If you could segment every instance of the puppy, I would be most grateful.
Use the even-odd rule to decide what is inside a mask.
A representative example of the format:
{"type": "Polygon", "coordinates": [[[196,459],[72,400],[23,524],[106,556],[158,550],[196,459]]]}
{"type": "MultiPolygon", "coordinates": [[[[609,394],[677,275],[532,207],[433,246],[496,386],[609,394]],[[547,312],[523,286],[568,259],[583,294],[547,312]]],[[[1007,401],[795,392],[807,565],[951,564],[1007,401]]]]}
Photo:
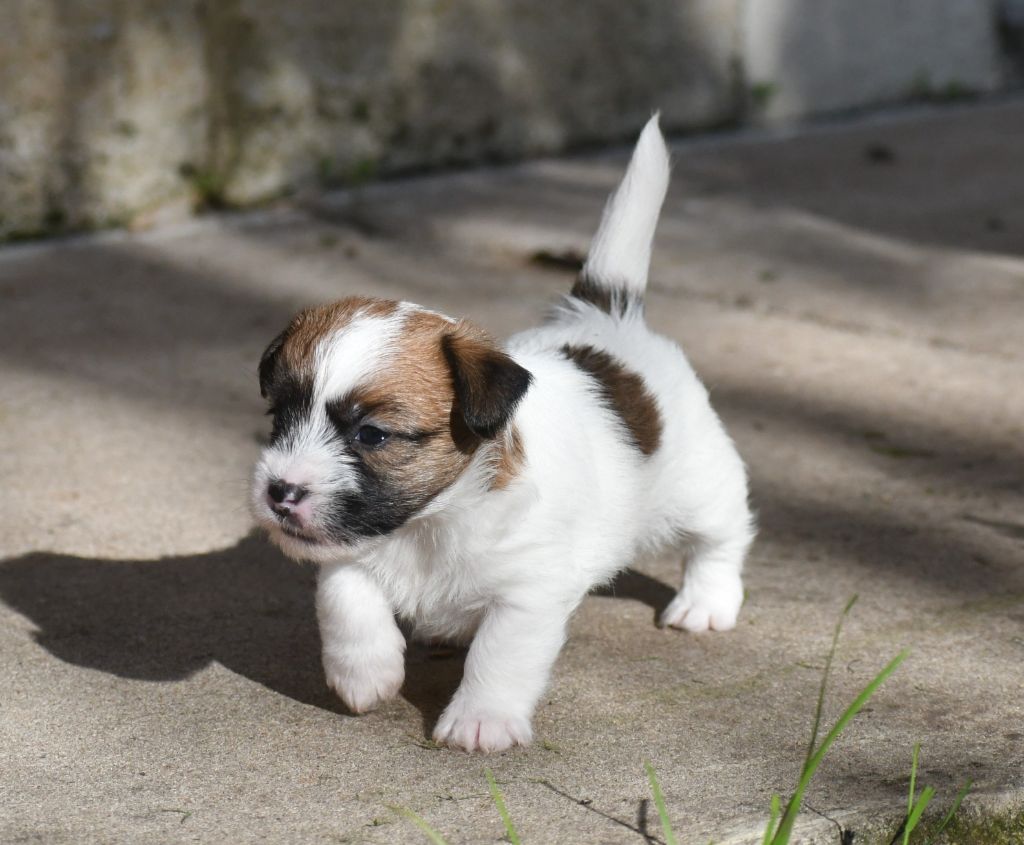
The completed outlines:
{"type": "Polygon", "coordinates": [[[500,345],[475,326],[411,304],[356,297],[302,311],[268,347],[259,365],[261,391],[270,403],[273,432],[254,474],[253,505],[257,520],[287,555],[320,563],[316,602],[327,682],[353,712],[368,711],[397,694],[403,682],[405,641],[395,616],[407,621],[417,636],[470,643],[462,683],[436,725],[434,739],[468,751],[492,752],[531,742],[531,717],[565,638],[568,619],[585,595],[639,556],[675,550],[687,558],[682,588],[662,614],[661,623],[695,632],[732,629],[742,602],[741,564],[754,535],[744,466],[681,349],[644,325],[643,306],[651,242],[669,177],[668,153],[654,116],[641,134],[627,173],[608,203],[580,278],[546,323],[500,345]]]}

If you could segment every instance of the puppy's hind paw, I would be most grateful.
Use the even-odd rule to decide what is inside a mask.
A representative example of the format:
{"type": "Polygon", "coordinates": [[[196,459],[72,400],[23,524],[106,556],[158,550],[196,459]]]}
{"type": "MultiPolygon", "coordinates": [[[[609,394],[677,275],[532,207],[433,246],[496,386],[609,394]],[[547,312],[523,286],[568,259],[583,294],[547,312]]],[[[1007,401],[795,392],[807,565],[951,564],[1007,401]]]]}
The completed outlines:
{"type": "Polygon", "coordinates": [[[659,625],[683,629],[695,633],[705,632],[709,630],[722,631],[730,630],[735,627],[743,598],[742,582],[738,577],[730,583],[719,583],[710,588],[706,586],[696,587],[691,584],[685,585],[664,611],[659,620],[659,625]]]}
{"type": "Polygon", "coordinates": [[[528,745],[532,739],[532,730],[529,720],[521,717],[475,711],[470,708],[464,708],[453,702],[442,715],[434,731],[433,737],[436,742],[471,752],[478,751],[488,753],[506,750],[514,745],[528,745]]]}

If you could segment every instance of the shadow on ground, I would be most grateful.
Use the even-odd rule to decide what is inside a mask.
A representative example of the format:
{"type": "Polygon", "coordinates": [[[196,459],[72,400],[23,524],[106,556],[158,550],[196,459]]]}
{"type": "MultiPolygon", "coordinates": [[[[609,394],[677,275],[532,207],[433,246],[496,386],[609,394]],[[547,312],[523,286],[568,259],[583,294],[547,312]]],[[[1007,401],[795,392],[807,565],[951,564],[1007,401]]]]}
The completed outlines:
{"type": "Polygon", "coordinates": [[[215,662],[299,702],[342,712],[323,683],[313,599],[315,580],[313,569],[290,562],[253,534],[231,548],[205,554],[164,558],[153,561],[115,561],[37,552],[0,564],[0,598],[36,624],[35,641],[66,663],[107,672],[120,677],[151,681],[179,681],[215,662]]]}
{"type": "MultiPolygon", "coordinates": [[[[320,642],[314,609],[315,571],[308,566],[294,564],[254,533],[230,548],[209,553],[147,561],[114,561],[38,552],[0,563],[0,598],[36,625],[35,641],[63,662],[131,679],[173,683],[187,678],[214,662],[294,701],[346,715],[346,708],[326,686],[320,662],[320,642]]],[[[411,642],[406,659],[407,680],[402,695],[420,712],[427,735],[462,678],[464,650],[411,642]]],[[[675,593],[671,588],[639,572],[627,570],[601,594],[640,601],[660,612],[675,593]]]]}

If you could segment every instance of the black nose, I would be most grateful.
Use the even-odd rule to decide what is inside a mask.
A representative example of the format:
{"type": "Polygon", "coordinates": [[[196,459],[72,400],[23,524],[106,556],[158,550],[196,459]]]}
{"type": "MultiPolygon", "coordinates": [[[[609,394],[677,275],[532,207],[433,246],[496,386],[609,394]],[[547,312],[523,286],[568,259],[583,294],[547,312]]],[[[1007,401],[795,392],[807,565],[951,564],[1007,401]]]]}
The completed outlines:
{"type": "Polygon", "coordinates": [[[287,483],[281,480],[274,480],[268,486],[268,494],[272,501],[277,504],[296,504],[302,500],[308,492],[305,488],[298,485],[287,483]]]}

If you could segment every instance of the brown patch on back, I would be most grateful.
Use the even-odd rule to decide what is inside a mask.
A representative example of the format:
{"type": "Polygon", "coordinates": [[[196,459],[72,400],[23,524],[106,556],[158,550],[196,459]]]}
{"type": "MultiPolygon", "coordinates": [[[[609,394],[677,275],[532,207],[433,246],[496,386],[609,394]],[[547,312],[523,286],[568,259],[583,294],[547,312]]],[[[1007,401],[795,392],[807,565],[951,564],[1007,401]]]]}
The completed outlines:
{"type": "Polygon", "coordinates": [[[662,421],[654,398],[639,375],[627,369],[608,353],[590,346],[565,345],[561,349],[562,353],[597,382],[603,398],[611,409],[621,418],[635,445],[643,454],[648,456],[654,453],[660,444],[662,421]]]}
{"type": "Polygon", "coordinates": [[[504,490],[517,477],[525,464],[526,457],[524,447],[518,431],[514,426],[510,426],[498,444],[498,456],[495,475],[490,486],[489,490],[504,490]]]}

